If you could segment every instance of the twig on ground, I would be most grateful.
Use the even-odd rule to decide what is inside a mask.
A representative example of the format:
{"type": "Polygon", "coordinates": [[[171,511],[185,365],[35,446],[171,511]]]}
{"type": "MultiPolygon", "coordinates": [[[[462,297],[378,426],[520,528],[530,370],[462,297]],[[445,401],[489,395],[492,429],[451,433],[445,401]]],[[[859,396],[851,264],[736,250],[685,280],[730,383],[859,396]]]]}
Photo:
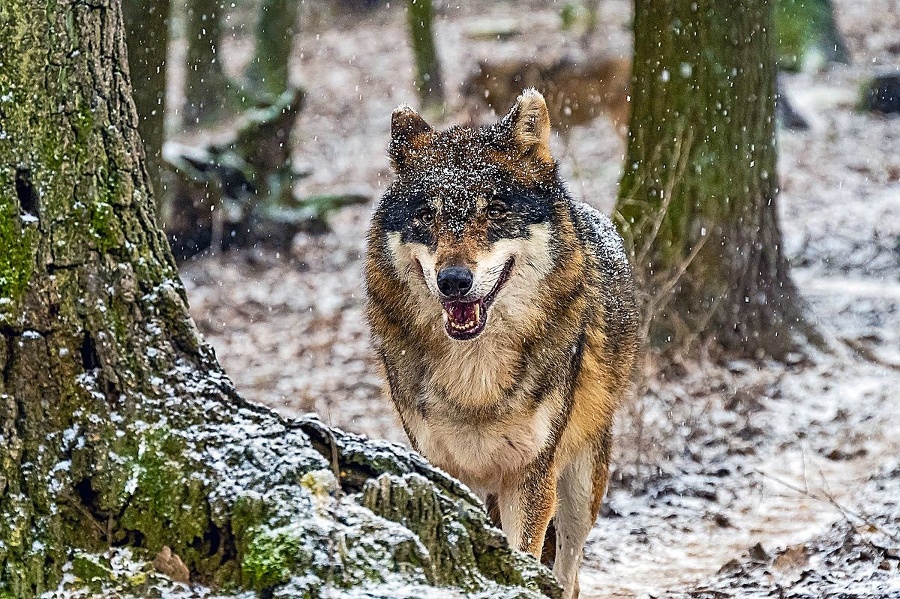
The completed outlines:
{"type": "Polygon", "coordinates": [[[823,490],[821,495],[802,488],[794,484],[772,475],[768,474],[757,469],[752,470],[762,476],[813,500],[828,504],[837,509],[848,523],[855,528],[856,524],[851,520],[851,516],[866,525],[890,538],[895,541],[900,542],[900,534],[894,533],[890,531],[863,515],[848,508],[836,500],[833,495],[828,492],[823,490]]]}
{"type": "Polygon", "coordinates": [[[900,371],[900,364],[885,360],[877,355],[872,348],[868,347],[859,340],[840,336],[840,340],[862,358],[873,363],[895,370],[900,371]]]}

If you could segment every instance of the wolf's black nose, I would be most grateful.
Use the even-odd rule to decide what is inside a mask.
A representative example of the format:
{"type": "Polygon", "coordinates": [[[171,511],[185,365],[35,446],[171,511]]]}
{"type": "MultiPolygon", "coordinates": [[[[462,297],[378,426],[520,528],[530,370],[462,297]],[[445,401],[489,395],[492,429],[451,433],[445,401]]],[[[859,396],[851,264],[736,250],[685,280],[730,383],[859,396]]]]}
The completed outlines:
{"type": "Polygon", "coordinates": [[[437,285],[442,294],[448,297],[457,298],[464,296],[471,289],[473,281],[473,276],[471,271],[467,268],[463,266],[448,266],[439,271],[437,277],[437,285]]]}

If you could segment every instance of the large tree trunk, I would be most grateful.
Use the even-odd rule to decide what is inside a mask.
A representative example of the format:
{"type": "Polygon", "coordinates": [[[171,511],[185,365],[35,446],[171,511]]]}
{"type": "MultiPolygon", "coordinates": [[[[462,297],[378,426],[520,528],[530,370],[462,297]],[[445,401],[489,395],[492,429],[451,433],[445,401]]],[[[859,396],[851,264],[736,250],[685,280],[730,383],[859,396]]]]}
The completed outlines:
{"type": "Polygon", "coordinates": [[[127,32],[126,37],[130,75],[134,85],[134,99],[138,116],[138,128],[146,154],[146,162],[152,190],[156,198],[161,198],[163,190],[162,177],[163,162],[161,154],[164,137],[166,80],[166,63],[169,35],[169,0],[123,0],[123,10],[127,32]]]}
{"type": "Polygon", "coordinates": [[[636,268],[645,293],[652,338],[657,343],[680,342],[699,336],[746,354],[781,356],[793,346],[802,319],[798,298],[784,257],[776,207],[777,185],[775,122],[775,71],[772,30],[773,3],[766,0],[750,0],[737,9],[727,0],[698,3],[693,0],[635,0],[633,99],[628,148],[618,205],[621,229],[635,248],[636,268]]]}
{"type": "Polygon", "coordinates": [[[239,398],[189,317],[184,292],[163,235],[156,226],[127,69],[120,3],[115,0],[3,0],[0,11],[0,271],[0,597],[29,598],[60,587],[65,597],[76,588],[91,588],[90,596],[148,596],[174,590],[173,582],[152,571],[233,593],[248,587],[266,596],[339,596],[342,588],[365,587],[372,596],[391,596],[394,588],[409,588],[409,596],[428,596],[435,585],[454,585],[500,597],[559,595],[546,570],[507,548],[499,532],[487,527],[483,510],[464,488],[398,447],[374,443],[329,429],[316,420],[286,421],[239,398]]]}

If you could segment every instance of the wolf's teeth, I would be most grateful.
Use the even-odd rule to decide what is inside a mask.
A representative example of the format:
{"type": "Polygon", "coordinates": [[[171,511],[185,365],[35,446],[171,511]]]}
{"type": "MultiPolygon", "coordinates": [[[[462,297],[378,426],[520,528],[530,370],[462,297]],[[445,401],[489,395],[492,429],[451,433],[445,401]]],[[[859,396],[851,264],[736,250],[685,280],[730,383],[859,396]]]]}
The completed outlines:
{"type": "Polygon", "coordinates": [[[457,330],[466,330],[471,329],[477,326],[478,321],[474,320],[468,321],[464,323],[458,323],[450,319],[449,323],[450,327],[457,330]]]}
{"type": "Polygon", "coordinates": [[[465,332],[471,331],[477,328],[482,319],[482,305],[479,303],[475,303],[470,314],[472,317],[464,322],[460,322],[454,319],[452,311],[444,309],[443,314],[445,324],[448,328],[456,331],[465,332]]]}

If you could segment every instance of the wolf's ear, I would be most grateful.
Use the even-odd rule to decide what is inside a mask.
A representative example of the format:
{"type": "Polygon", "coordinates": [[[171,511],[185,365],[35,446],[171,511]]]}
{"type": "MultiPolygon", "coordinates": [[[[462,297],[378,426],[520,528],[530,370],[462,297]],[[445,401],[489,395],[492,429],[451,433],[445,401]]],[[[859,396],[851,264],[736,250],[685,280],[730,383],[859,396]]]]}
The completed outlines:
{"type": "Polygon", "coordinates": [[[549,147],[550,129],[550,121],[547,106],[543,95],[534,88],[530,88],[523,91],[510,111],[500,123],[509,129],[513,143],[522,153],[522,158],[531,158],[551,164],[553,160],[549,147]]]}
{"type": "Polygon", "coordinates": [[[433,130],[420,115],[407,105],[402,105],[393,111],[391,119],[391,138],[388,150],[392,165],[395,170],[399,170],[406,166],[411,155],[415,150],[414,139],[423,134],[429,133],[433,130]]]}

